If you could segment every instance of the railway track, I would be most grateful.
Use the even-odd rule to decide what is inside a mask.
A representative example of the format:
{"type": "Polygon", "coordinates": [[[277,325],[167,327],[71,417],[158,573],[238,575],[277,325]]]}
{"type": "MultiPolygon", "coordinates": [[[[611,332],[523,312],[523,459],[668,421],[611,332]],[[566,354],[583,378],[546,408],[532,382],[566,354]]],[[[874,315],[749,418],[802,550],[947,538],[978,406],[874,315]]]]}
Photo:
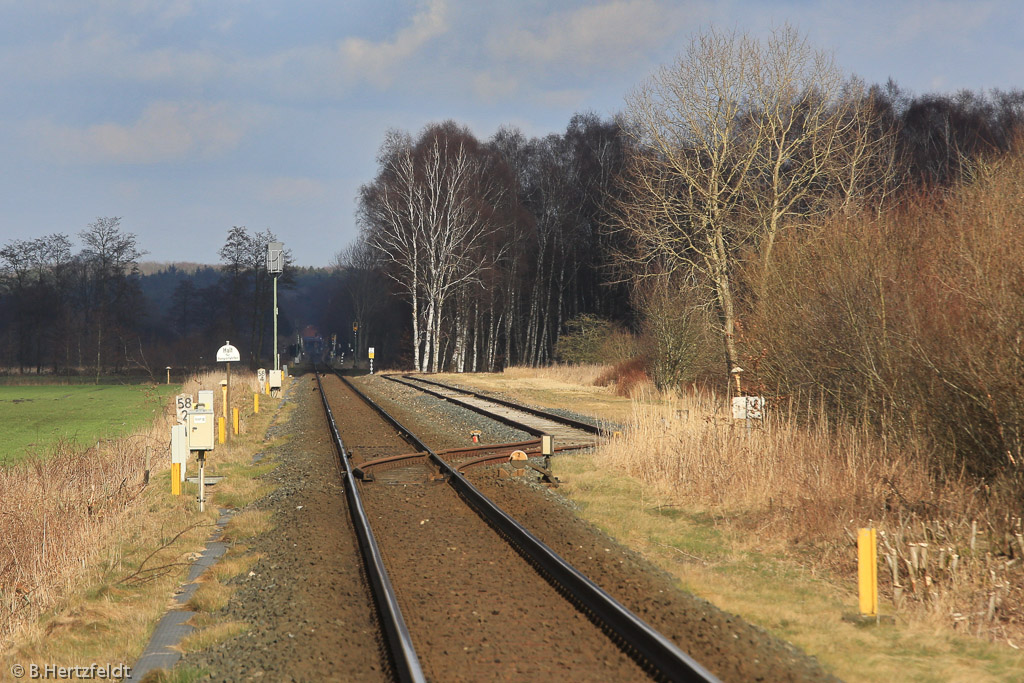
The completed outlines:
{"type": "Polygon", "coordinates": [[[396,375],[386,374],[385,379],[413,387],[422,392],[441,398],[537,436],[551,435],[557,444],[579,447],[593,446],[602,431],[600,427],[578,420],[454,386],[413,374],[396,375]]]}
{"type": "MultiPolygon", "coordinates": [[[[601,432],[600,427],[567,417],[477,393],[411,374],[399,376],[386,374],[385,379],[457,405],[532,435],[537,438],[517,442],[441,450],[437,454],[449,462],[456,462],[459,473],[479,465],[485,465],[506,460],[517,451],[519,456],[549,456],[561,452],[594,446],[601,432]],[[542,437],[551,437],[551,441],[545,442],[542,437]]],[[[383,472],[404,466],[413,461],[426,461],[430,455],[425,449],[418,452],[367,460],[354,470],[355,477],[366,480],[374,480],[377,472],[383,472]]],[[[533,462],[523,459],[520,466],[538,471],[546,483],[557,486],[558,482],[549,470],[533,462]]]]}
{"type": "MultiPolygon", "coordinates": [[[[342,466],[345,486],[386,640],[394,676],[402,681],[508,678],[558,675],[566,680],[717,680],[711,673],[553,551],[473,485],[449,460],[479,453],[480,448],[435,452],[346,379],[317,376],[317,383],[342,466]],[[390,480],[400,486],[372,485],[363,466],[388,459],[392,471],[403,470],[405,476],[390,480]]],[[[595,427],[560,434],[567,447],[593,442],[595,427]]],[[[495,451],[532,448],[540,440],[486,447],[495,451]]],[[[538,435],[546,431],[535,423],[525,431],[538,435]]],[[[449,389],[430,385],[429,390],[441,394],[449,389]]],[[[464,403],[479,397],[451,396],[464,403]]],[[[505,414],[507,420],[526,419],[519,415],[505,414]]],[[[548,420],[548,416],[532,415],[528,420],[548,420]]],[[[430,384],[401,377],[405,383],[430,384]]]]}

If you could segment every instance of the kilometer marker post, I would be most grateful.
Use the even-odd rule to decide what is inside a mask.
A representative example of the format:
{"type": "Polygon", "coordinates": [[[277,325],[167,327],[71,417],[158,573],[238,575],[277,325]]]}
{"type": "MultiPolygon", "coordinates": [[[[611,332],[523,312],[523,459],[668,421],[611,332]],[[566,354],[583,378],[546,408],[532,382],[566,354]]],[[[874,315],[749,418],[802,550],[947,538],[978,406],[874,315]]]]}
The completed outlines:
{"type": "Polygon", "coordinates": [[[858,533],[858,567],[859,607],[861,618],[878,618],[877,544],[875,528],[859,528],[858,533]]]}

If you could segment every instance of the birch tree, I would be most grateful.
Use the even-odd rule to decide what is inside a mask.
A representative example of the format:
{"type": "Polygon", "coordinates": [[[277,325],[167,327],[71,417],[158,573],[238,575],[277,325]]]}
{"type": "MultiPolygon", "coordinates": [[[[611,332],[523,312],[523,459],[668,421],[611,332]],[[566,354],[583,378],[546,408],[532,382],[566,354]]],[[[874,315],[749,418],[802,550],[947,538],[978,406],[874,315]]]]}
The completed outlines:
{"type": "Polygon", "coordinates": [[[500,167],[500,160],[481,146],[467,130],[449,122],[428,127],[414,144],[408,134],[390,133],[377,160],[382,167],[374,182],[362,188],[358,216],[364,237],[388,265],[387,273],[403,289],[411,305],[414,345],[414,363],[422,371],[437,371],[445,362],[442,336],[458,294],[469,285],[479,282],[480,272],[496,257],[484,249],[489,237],[500,229],[500,206],[509,196],[508,175],[500,167]]]}

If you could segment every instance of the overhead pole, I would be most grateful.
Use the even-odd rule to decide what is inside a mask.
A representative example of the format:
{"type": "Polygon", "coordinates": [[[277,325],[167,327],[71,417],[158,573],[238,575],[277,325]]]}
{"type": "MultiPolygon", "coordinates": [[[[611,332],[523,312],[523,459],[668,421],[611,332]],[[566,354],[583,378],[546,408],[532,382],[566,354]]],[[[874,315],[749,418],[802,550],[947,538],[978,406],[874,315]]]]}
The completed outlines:
{"type": "Polygon", "coordinates": [[[278,276],[283,270],[283,242],[268,242],[267,263],[267,268],[269,273],[273,275],[273,352],[274,370],[280,370],[280,366],[278,350],[278,315],[277,288],[278,276]]]}
{"type": "Polygon", "coordinates": [[[278,353],[278,324],[277,285],[278,277],[275,273],[273,277],[273,345],[274,367],[275,371],[280,369],[278,353]]]}

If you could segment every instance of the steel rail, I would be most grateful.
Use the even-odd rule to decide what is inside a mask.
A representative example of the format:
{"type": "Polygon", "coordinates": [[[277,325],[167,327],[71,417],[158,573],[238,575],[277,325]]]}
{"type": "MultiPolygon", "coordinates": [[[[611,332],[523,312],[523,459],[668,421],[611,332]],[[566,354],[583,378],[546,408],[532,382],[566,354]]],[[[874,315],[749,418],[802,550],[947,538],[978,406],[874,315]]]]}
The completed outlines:
{"type": "MultiPolygon", "coordinates": [[[[381,375],[386,379],[449,402],[538,437],[548,433],[537,427],[514,419],[510,417],[490,412],[484,407],[446,395],[417,383],[427,381],[407,375],[396,377],[392,375],[381,375]]],[[[535,409],[529,408],[510,402],[494,399],[485,395],[479,395],[472,392],[434,382],[426,382],[446,389],[470,395],[480,399],[541,417],[577,429],[584,429],[591,434],[600,434],[600,429],[592,425],[535,409]]]]}
{"type": "MultiPolygon", "coordinates": [[[[405,379],[428,384],[470,395],[480,399],[495,403],[541,417],[594,434],[602,434],[602,428],[585,422],[547,411],[486,394],[454,386],[434,380],[427,379],[419,375],[406,374],[401,376],[405,379]]],[[[388,375],[384,375],[387,379],[393,379],[388,375]]]]}
{"type": "Polygon", "coordinates": [[[656,675],[668,681],[696,681],[719,682],[718,678],[570,564],[482,493],[460,473],[435,453],[385,410],[347,379],[335,371],[343,382],[401,432],[413,439],[416,447],[429,453],[431,459],[445,475],[446,480],[480,516],[508,540],[514,548],[537,568],[541,574],[560,592],[579,606],[601,627],[614,635],[653,669],[656,675]]]}
{"type": "Polygon", "coordinates": [[[396,595],[389,578],[382,557],[360,497],[347,452],[342,441],[322,385],[319,372],[314,370],[318,387],[334,444],[344,471],[343,480],[351,515],[383,626],[385,638],[391,654],[392,664],[397,678],[404,683],[425,683],[426,679],[413,646],[411,637],[401,612],[396,595]]]}

